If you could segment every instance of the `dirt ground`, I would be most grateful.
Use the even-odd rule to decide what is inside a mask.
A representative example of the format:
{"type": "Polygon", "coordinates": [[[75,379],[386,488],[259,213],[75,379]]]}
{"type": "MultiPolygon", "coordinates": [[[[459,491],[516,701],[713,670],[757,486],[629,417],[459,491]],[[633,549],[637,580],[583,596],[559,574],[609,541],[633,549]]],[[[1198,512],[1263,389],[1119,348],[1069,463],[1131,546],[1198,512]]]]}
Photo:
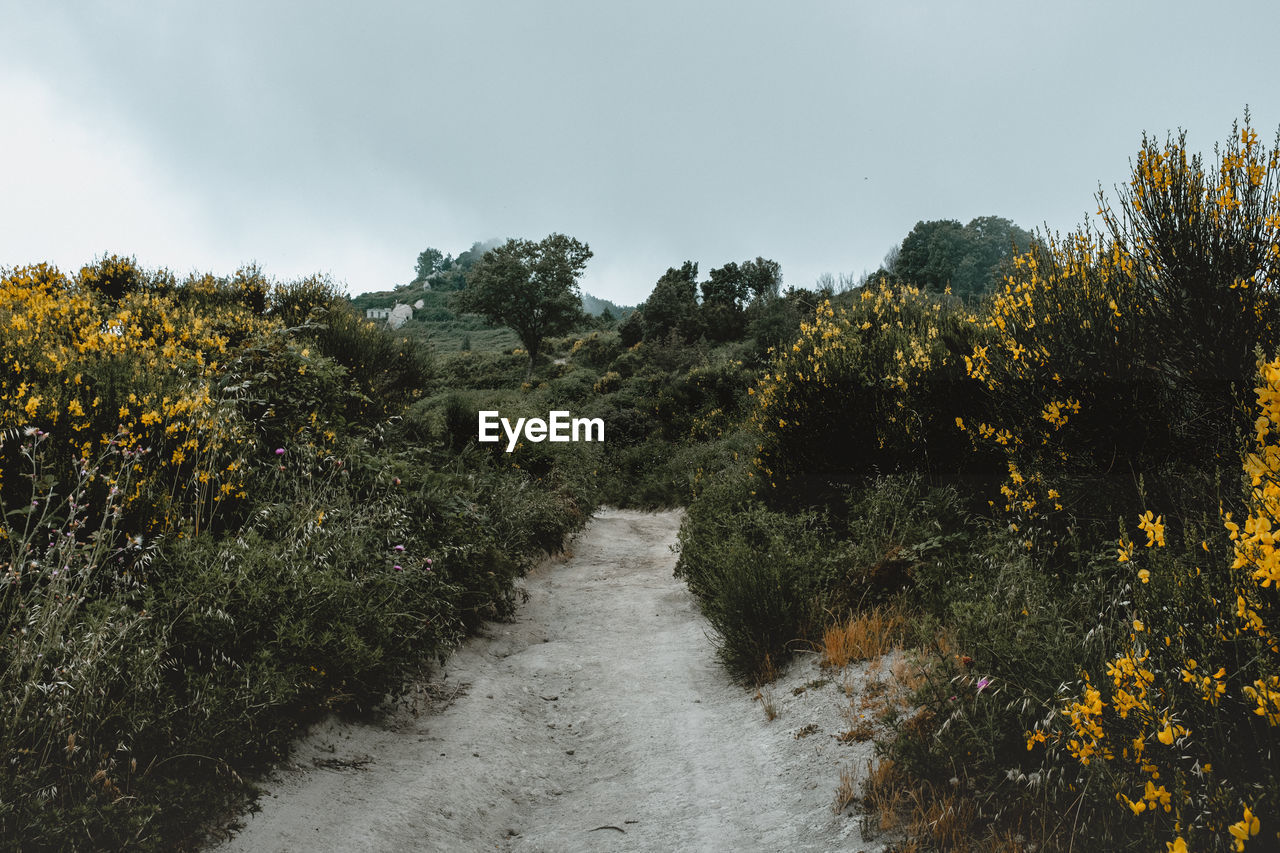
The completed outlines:
{"type": "Polygon", "coordinates": [[[766,693],[778,716],[769,721],[758,693],[732,684],[717,663],[707,625],[682,582],[672,576],[680,514],[606,510],[595,517],[564,558],[547,562],[523,581],[529,597],[513,623],[497,623],[459,649],[433,681],[420,687],[415,698],[374,725],[320,725],[297,745],[291,763],[270,780],[258,812],[242,818],[243,828],[210,851],[548,851],[880,851],[880,840],[864,841],[860,816],[832,810],[841,767],[865,775],[871,744],[838,742],[834,735],[851,727],[847,693],[866,672],[822,673],[813,655],[804,655],[766,693]]]}

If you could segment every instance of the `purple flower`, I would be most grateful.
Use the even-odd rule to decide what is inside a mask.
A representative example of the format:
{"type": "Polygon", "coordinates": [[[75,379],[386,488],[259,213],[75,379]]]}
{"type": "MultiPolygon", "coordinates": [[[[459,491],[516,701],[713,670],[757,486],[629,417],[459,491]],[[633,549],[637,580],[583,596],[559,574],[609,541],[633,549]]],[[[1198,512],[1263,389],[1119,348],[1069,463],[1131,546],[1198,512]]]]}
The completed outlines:
{"type": "Polygon", "coordinates": [[[402,552],[406,549],[404,547],[401,543],[394,546],[393,550],[397,552],[397,553],[402,552]]]}
{"type": "Polygon", "coordinates": [[[286,449],[282,448],[277,448],[275,451],[275,455],[280,456],[284,455],[286,449]]]}
{"type": "Polygon", "coordinates": [[[398,564],[397,564],[395,565],[394,566],[394,570],[397,571],[403,571],[402,567],[398,564]]]}
{"type": "Polygon", "coordinates": [[[429,567],[433,562],[431,558],[427,558],[426,563],[429,567]]]}
{"type": "Polygon", "coordinates": [[[979,693],[984,689],[991,683],[992,679],[984,676],[978,680],[976,686],[979,693]]]}

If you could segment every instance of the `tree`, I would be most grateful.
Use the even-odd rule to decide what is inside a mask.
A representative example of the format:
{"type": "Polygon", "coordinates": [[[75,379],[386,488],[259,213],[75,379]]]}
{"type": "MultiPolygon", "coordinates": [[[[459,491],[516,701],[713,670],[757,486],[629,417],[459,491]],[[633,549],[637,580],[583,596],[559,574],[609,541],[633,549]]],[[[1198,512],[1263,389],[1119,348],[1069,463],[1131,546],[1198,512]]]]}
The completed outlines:
{"type": "Polygon", "coordinates": [[[742,278],[747,292],[751,294],[753,302],[761,303],[778,297],[780,293],[782,274],[780,265],[775,261],[758,256],[754,261],[745,261],[740,266],[742,278]]]}
{"type": "Polygon", "coordinates": [[[955,220],[919,221],[903,240],[893,272],[898,279],[926,290],[940,292],[952,284],[956,268],[967,250],[964,228],[960,222],[955,220]]]}
{"type": "Polygon", "coordinates": [[[629,348],[640,342],[644,336],[644,317],[642,308],[638,308],[626,316],[618,326],[621,345],[625,348],[629,348]]]}
{"type": "Polygon", "coordinates": [[[747,298],[748,288],[742,269],[737,263],[731,262],[719,268],[713,269],[709,272],[710,279],[701,284],[703,324],[709,339],[716,342],[739,339],[742,335],[745,324],[743,313],[743,301],[747,298]]]}
{"type": "Polygon", "coordinates": [[[452,261],[443,252],[434,248],[427,248],[418,255],[414,282],[421,282],[425,281],[435,274],[445,269],[447,261],[452,261]]]}
{"type": "Polygon", "coordinates": [[[697,296],[698,288],[697,282],[698,264],[692,261],[685,261],[680,268],[669,268],[658,281],[643,307],[644,339],[665,341],[673,330],[685,340],[697,339],[699,325],[697,296]]]}
{"type": "Polygon", "coordinates": [[[1033,236],[1005,218],[993,216],[976,217],[963,227],[957,220],[920,221],[909,233],[892,259],[886,257],[885,269],[894,279],[940,293],[949,286],[956,295],[980,294],[988,291],[998,284],[1005,264],[1017,251],[1026,251],[1033,246],[1033,236]]]}
{"type": "Polygon", "coordinates": [[[506,326],[516,331],[529,356],[530,372],[539,354],[543,339],[548,336],[566,333],[583,320],[578,279],[592,253],[587,245],[565,235],[552,234],[539,242],[511,239],[501,246],[490,250],[472,267],[466,278],[466,286],[460,295],[459,306],[463,311],[479,314],[492,324],[506,326]]]}

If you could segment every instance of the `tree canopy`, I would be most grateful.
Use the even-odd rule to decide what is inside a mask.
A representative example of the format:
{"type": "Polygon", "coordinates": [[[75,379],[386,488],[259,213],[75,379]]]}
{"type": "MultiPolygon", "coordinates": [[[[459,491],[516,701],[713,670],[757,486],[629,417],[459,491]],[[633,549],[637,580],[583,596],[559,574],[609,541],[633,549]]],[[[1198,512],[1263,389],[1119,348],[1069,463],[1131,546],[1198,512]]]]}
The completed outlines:
{"type": "Polygon", "coordinates": [[[905,238],[886,271],[894,278],[938,293],[949,287],[957,295],[979,294],[989,291],[998,281],[1003,263],[1012,257],[1015,251],[1028,251],[1035,241],[1032,235],[1006,218],[994,216],[976,217],[965,226],[956,220],[920,221],[905,238]]]}
{"type": "Polygon", "coordinates": [[[490,323],[507,326],[516,332],[529,355],[531,367],[538,357],[544,337],[568,332],[583,320],[578,279],[592,255],[588,245],[570,237],[553,233],[539,242],[511,239],[501,246],[487,251],[466,276],[466,286],[460,295],[459,306],[462,310],[482,315],[490,323]]]}
{"type": "Polygon", "coordinates": [[[419,253],[415,267],[415,276],[410,285],[429,284],[432,290],[447,291],[461,290],[465,285],[466,275],[488,250],[495,248],[501,244],[496,240],[476,242],[455,257],[431,246],[419,253]]]}

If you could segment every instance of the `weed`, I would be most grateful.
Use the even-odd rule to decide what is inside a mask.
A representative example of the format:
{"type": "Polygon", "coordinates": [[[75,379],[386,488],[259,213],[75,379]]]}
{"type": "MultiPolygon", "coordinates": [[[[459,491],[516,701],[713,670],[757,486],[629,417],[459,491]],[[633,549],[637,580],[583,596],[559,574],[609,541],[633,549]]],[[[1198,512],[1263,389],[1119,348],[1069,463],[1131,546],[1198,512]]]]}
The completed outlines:
{"type": "Polygon", "coordinates": [[[766,686],[759,689],[753,699],[760,702],[766,718],[769,722],[775,720],[779,714],[774,694],[771,688],[766,686]]]}
{"type": "Polygon", "coordinates": [[[911,628],[910,621],[901,609],[890,606],[878,606],[853,616],[843,623],[831,626],[824,630],[820,649],[822,666],[844,669],[851,662],[868,660],[882,656],[900,644],[911,628]]]}
{"type": "Polygon", "coordinates": [[[833,809],[838,814],[843,813],[845,809],[857,801],[856,789],[853,768],[847,764],[840,768],[839,779],[833,809]]]}

